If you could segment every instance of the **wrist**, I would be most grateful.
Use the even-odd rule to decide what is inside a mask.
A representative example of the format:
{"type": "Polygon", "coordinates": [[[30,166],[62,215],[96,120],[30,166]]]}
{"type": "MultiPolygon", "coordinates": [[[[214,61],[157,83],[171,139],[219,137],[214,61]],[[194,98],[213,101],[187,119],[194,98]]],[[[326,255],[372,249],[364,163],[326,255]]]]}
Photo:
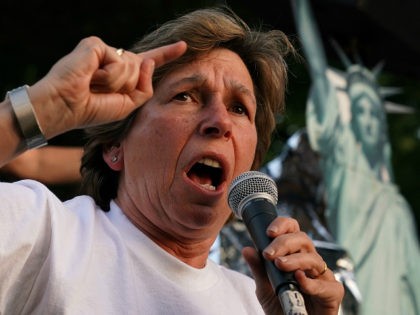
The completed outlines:
{"type": "Polygon", "coordinates": [[[40,147],[46,145],[47,141],[42,131],[35,113],[31,102],[29,98],[28,91],[28,86],[26,85],[8,92],[5,98],[9,99],[11,105],[17,122],[26,144],[26,149],[31,149],[40,147]]]}

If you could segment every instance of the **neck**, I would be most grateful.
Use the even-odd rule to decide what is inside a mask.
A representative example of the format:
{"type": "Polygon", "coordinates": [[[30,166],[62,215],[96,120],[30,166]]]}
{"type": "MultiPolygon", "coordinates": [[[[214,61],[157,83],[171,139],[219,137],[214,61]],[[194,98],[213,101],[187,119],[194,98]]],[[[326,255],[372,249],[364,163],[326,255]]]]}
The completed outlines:
{"type": "Polygon", "coordinates": [[[187,237],[168,232],[151,222],[143,213],[133,206],[133,203],[123,203],[118,197],[115,201],[122,210],[122,211],[131,222],[135,226],[159,246],[167,252],[178,259],[194,268],[204,268],[206,264],[211,247],[217,237],[217,233],[215,234],[207,233],[203,230],[197,230],[186,233],[187,237]],[[197,235],[196,238],[190,237],[190,235],[197,235]],[[207,237],[203,237],[203,235],[208,235],[207,237]]]}

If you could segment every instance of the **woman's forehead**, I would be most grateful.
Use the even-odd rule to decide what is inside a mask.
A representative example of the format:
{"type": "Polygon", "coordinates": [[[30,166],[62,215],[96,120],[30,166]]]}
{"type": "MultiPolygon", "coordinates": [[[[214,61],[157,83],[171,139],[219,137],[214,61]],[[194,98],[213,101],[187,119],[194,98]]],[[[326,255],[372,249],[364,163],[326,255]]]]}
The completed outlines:
{"type": "Polygon", "coordinates": [[[160,83],[168,84],[172,86],[187,85],[203,85],[208,82],[213,82],[210,80],[222,79],[230,85],[244,93],[248,93],[254,97],[254,83],[248,69],[240,57],[233,51],[223,48],[214,49],[209,52],[198,55],[187,63],[178,64],[166,74],[160,83]]]}

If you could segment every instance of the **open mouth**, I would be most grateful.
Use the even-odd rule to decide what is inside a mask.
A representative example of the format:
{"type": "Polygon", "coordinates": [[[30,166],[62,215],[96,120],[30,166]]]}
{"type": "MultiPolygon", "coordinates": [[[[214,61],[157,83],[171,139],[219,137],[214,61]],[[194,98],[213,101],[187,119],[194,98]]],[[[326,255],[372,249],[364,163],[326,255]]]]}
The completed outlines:
{"type": "Polygon", "coordinates": [[[212,158],[202,158],[201,160],[194,164],[187,174],[190,179],[204,188],[210,190],[214,191],[221,184],[222,180],[223,171],[220,163],[212,158]]]}

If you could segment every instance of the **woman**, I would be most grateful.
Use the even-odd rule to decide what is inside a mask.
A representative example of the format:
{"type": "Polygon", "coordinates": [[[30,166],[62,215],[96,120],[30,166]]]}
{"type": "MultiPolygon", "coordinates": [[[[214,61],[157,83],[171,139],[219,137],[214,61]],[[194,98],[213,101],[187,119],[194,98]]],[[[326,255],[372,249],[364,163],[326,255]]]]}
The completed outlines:
{"type": "MultiPolygon", "coordinates": [[[[41,184],[31,181],[2,185],[0,194],[5,206],[0,235],[6,253],[1,260],[6,269],[0,273],[0,308],[6,311],[54,313],[237,314],[282,314],[281,307],[263,269],[258,253],[248,246],[243,253],[251,267],[256,280],[217,265],[208,259],[210,248],[231,213],[227,203],[227,189],[232,180],[244,171],[258,167],[267,148],[274,125],[274,114],[282,109],[286,80],[285,54],[292,49],[284,34],[278,31],[265,32],[253,31],[229,9],[215,8],[195,11],[168,22],[141,40],[131,52],[113,49],[95,37],[83,40],[75,50],[56,64],[48,75],[28,90],[43,135],[48,138],[70,129],[108,123],[91,129],[82,164],[83,185],[90,196],[80,196],[62,204],[41,184]]],[[[264,258],[274,261],[280,270],[293,272],[301,288],[309,314],[336,314],[343,295],[343,287],[329,270],[309,239],[293,219],[277,218],[266,231],[273,241],[264,251],[264,258]]],[[[10,96],[1,106],[0,127],[8,136],[1,148],[1,160],[5,162],[23,150],[23,138],[12,115],[10,96]]]]}

